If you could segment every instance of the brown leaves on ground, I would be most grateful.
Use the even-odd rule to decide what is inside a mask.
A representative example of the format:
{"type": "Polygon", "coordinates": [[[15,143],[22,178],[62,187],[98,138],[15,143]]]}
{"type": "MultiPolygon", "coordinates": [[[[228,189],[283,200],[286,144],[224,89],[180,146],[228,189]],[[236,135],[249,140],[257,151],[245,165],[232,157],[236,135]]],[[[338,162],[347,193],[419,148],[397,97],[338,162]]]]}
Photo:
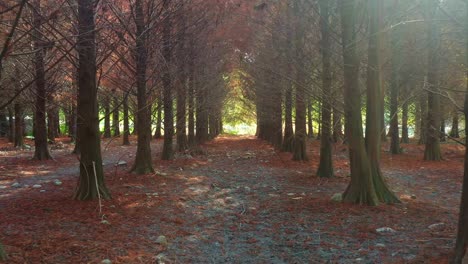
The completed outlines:
{"type": "MultiPolygon", "coordinates": [[[[119,138],[102,144],[107,184],[114,199],[103,202],[102,215],[99,214],[98,202],[78,202],[71,199],[77,181],[78,160],[71,152],[72,146],[65,143],[63,148],[51,151],[56,161],[39,162],[31,161],[32,151],[16,150],[3,140],[0,144],[0,238],[9,255],[9,263],[99,263],[106,258],[118,263],[322,263],[446,263],[454,244],[463,165],[463,147],[453,144],[443,144],[444,162],[422,162],[423,146],[403,145],[404,155],[393,156],[384,151],[382,155],[382,167],[390,186],[402,200],[402,204],[389,206],[367,207],[332,202],[331,196],[344,190],[349,179],[347,148],[339,143],[334,148],[335,178],[324,180],[314,176],[318,164],[319,142],[313,141],[308,144],[310,162],[292,162],[290,153],[278,153],[267,144],[252,137],[221,137],[202,147],[207,154],[193,157],[189,154],[179,155],[172,161],[154,160],[156,174],[140,176],[127,173],[128,167],[115,165],[122,159],[131,165],[135,151],[135,139],[131,147],[121,147],[119,138]],[[376,232],[379,227],[390,227],[397,232],[382,234],[376,232]],[[161,235],[167,239],[168,244],[161,242],[161,235]],[[63,184],[57,185],[55,180],[60,180],[63,184]]],[[[160,157],[161,141],[153,142],[153,157],[160,157]]]]}

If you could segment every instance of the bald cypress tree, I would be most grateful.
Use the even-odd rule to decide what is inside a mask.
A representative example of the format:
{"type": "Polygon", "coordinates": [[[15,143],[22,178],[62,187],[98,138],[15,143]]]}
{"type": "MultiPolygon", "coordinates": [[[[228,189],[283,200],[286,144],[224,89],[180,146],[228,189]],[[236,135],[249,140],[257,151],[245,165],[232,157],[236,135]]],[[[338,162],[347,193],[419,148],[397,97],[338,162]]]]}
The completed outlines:
{"type": "Polygon", "coordinates": [[[331,70],[330,31],[329,30],[330,26],[329,17],[329,0],[319,0],[321,20],[320,18],[321,35],[322,69],[322,114],[321,121],[322,119],[321,135],[320,158],[319,169],[318,167],[317,176],[322,177],[329,178],[333,176],[332,149],[332,126],[331,122],[332,108],[331,104],[332,92],[331,81],[332,83],[331,70]]]}
{"type": "Polygon", "coordinates": [[[138,110],[136,118],[137,122],[136,123],[138,133],[137,150],[134,164],[131,170],[137,174],[144,174],[154,172],[152,165],[151,150],[150,144],[151,138],[151,108],[148,104],[147,99],[146,75],[147,65],[147,45],[148,31],[145,25],[145,19],[143,9],[143,0],[135,0],[135,13],[136,35],[136,75],[137,97],[137,106],[138,110]]]}
{"type": "MultiPolygon", "coordinates": [[[[457,237],[456,240],[455,253],[451,263],[457,264],[461,263],[465,257],[468,246],[468,137],[465,137],[465,151],[464,168],[464,172],[462,190],[460,208],[457,237]]],[[[466,62],[468,66],[468,2],[465,6],[466,10],[465,25],[466,56],[466,62]]],[[[468,120],[468,67],[466,70],[466,81],[467,79],[466,88],[464,106],[463,112],[466,120],[468,120]]],[[[468,122],[465,122],[465,131],[468,131],[468,122]]]]}
{"type": "Polygon", "coordinates": [[[356,34],[355,29],[357,5],[359,1],[351,0],[347,1],[340,1],[344,71],[344,88],[346,123],[346,134],[348,138],[351,174],[351,180],[343,195],[343,201],[360,204],[371,205],[377,205],[381,202],[390,203],[399,202],[387,186],[382,176],[379,165],[381,133],[380,110],[381,99],[379,49],[379,11],[381,7],[381,0],[369,1],[369,9],[370,25],[368,55],[367,86],[366,141],[363,137],[360,92],[358,80],[359,70],[359,61],[356,49],[356,34]]]}
{"type": "Polygon", "coordinates": [[[440,149],[440,128],[441,124],[440,101],[440,95],[438,94],[440,57],[440,29],[438,24],[435,20],[439,7],[439,0],[429,0],[425,2],[426,15],[428,31],[428,43],[429,47],[428,54],[427,85],[428,93],[428,103],[426,135],[424,158],[426,160],[436,161],[442,159],[442,155],[440,149]]]}
{"type": "Polygon", "coordinates": [[[78,200],[89,200],[96,199],[100,197],[105,199],[110,198],[110,194],[104,182],[104,177],[101,153],[97,96],[96,71],[96,57],[95,24],[94,20],[95,8],[93,0],[78,0],[78,19],[79,33],[77,42],[77,46],[79,58],[78,75],[78,118],[77,122],[78,126],[78,137],[80,141],[80,173],[78,187],[73,197],[78,200]]]}

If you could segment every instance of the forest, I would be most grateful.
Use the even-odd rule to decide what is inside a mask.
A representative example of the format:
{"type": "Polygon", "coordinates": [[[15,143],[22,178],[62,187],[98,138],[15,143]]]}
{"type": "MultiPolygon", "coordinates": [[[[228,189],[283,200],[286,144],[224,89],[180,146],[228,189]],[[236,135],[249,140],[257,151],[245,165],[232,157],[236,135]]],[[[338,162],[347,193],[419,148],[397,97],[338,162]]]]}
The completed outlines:
{"type": "Polygon", "coordinates": [[[468,263],[468,0],[0,0],[0,263],[438,263],[468,263]]]}

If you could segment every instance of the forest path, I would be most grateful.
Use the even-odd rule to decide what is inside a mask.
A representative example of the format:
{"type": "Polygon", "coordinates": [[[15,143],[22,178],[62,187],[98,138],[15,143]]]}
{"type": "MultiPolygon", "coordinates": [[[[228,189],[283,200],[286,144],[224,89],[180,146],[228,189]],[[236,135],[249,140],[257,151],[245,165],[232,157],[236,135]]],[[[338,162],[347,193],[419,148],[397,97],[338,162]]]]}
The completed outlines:
{"type": "Polygon", "coordinates": [[[106,182],[113,196],[112,200],[104,201],[100,214],[97,202],[80,202],[70,199],[76,185],[78,162],[75,156],[70,154],[71,146],[67,145],[61,150],[52,150],[56,161],[36,162],[30,160],[31,151],[5,152],[1,163],[0,186],[7,186],[0,190],[0,239],[5,245],[13,263],[99,263],[104,259],[110,259],[115,263],[176,263],[395,263],[430,262],[444,263],[453,246],[457,213],[463,150],[443,145],[447,160],[442,163],[421,162],[419,146],[409,145],[405,154],[394,158],[383,152],[382,166],[391,186],[404,203],[391,206],[366,207],[332,202],[331,196],[344,190],[348,182],[348,161],[345,146],[335,145],[334,156],[336,178],[323,180],[314,176],[318,159],[318,141],[310,141],[308,146],[310,162],[292,162],[290,153],[277,153],[270,145],[253,137],[222,136],[202,146],[203,154],[192,156],[188,154],[178,155],[171,161],[160,161],[161,139],[151,142],[156,173],[139,176],[127,173],[134,159],[135,145],[123,147],[118,139],[103,142],[106,182]],[[378,234],[376,228],[391,227],[395,233],[378,234]],[[43,184],[40,189],[28,188],[23,185],[28,182],[43,184]],[[50,179],[60,179],[64,184],[56,187],[50,179]],[[9,187],[13,180],[22,184],[20,188],[9,187]],[[128,166],[114,166],[120,160],[127,162],[128,166]],[[161,236],[165,237],[169,243],[161,242],[161,236]],[[427,227],[441,223],[433,229],[427,227]]]}

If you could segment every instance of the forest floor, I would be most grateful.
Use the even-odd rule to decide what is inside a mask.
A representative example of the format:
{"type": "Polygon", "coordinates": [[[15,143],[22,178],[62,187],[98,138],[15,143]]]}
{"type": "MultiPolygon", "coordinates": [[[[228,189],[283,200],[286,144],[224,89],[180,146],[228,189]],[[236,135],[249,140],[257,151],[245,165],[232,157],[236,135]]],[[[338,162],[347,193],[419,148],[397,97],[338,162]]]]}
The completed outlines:
{"type": "Polygon", "coordinates": [[[222,136],[202,147],[204,153],[199,155],[178,155],[174,161],[160,161],[161,140],[154,141],[152,146],[156,174],[140,176],[127,173],[134,157],[136,141],[133,137],[131,146],[120,146],[121,138],[103,142],[104,165],[107,184],[113,196],[113,200],[103,201],[101,214],[98,201],[86,202],[73,201],[71,197],[77,183],[78,161],[66,139],[51,148],[55,161],[39,162],[31,160],[32,150],[16,150],[4,141],[0,141],[0,239],[9,255],[9,263],[100,263],[107,259],[115,263],[447,263],[454,244],[463,167],[463,147],[455,144],[442,144],[444,162],[422,162],[423,146],[403,145],[405,153],[394,157],[385,151],[382,155],[382,168],[390,186],[402,200],[401,204],[370,207],[338,203],[331,200],[333,195],[344,191],[349,180],[348,163],[346,147],[339,144],[335,146],[334,156],[335,178],[327,180],[314,177],[318,162],[319,141],[309,142],[309,162],[292,162],[290,153],[277,153],[267,144],[252,137],[222,136]],[[390,227],[394,232],[376,232],[381,227],[390,227]],[[124,160],[128,165],[115,165],[124,160]]]}

